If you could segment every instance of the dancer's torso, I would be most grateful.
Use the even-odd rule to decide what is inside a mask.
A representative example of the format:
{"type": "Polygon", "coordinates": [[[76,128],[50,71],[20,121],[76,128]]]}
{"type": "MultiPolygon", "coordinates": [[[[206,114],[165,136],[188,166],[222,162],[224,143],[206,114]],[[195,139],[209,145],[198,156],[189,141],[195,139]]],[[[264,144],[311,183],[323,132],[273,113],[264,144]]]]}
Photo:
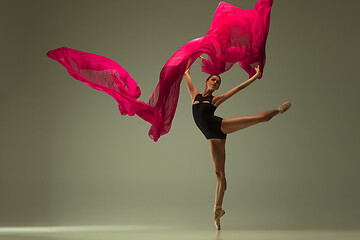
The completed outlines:
{"type": "Polygon", "coordinates": [[[214,96],[210,96],[204,97],[199,93],[195,98],[192,106],[192,110],[195,123],[205,136],[208,139],[215,138],[219,138],[221,139],[226,138],[226,134],[221,133],[221,124],[222,118],[213,115],[216,109],[216,108],[212,103],[214,96]]]}

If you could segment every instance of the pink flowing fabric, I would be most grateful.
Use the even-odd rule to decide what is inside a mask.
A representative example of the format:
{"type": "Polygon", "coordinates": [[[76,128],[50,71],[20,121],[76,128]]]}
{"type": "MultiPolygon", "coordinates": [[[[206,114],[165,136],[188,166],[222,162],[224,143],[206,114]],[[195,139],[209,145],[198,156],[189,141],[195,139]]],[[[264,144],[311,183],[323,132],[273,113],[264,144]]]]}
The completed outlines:
{"type": "Polygon", "coordinates": [[[220,2],[215,12],[213,21],[205,36],[193,40],[185,44],[169,59],[161,71],[158,83],[148,103],[137,100],[142,93],[137,83],[124,68],[109,58],[64,47],[52,50],[47,53],[48,57],[56,60],[66,68],[72,77],[86,84],[90,87],[107,93],[117,101],[120,113],[132,116],[135,114],[151,124],[149,135],[156,143],[160,136],[169,132],[176,110],[179,94],[180,85],[184,73],[201,54],[207,54],[209,59],[203,59],[201,65],[203,72],[210,74],[220,74],[228,70],[236,63],[248,73],[249,77],[255,74],[255,66],[259,65],[262,73],[265,62],[265,48],[270,22],[270,11],[274,0],[259,0],[252,9],[242,9],[225,2],[220,2]]]}

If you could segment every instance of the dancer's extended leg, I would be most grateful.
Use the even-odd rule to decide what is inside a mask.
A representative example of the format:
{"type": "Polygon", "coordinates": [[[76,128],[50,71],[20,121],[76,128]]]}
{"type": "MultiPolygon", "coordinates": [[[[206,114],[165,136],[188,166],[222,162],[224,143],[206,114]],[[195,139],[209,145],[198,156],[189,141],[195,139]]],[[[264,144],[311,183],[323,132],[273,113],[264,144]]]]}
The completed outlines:
{"type": "Polygon", "coordinates": [[[290,102],[286,102],[283,104],[277,109],[270,110],[262,112],[257,115],[253,116],[239,117],[227,119],[223,119],[222,121],[221,128],[222,132],[226,134],[232,133],[237,131],[248,127],[262,122],[266,122],[270,120],[275,116],[280,113],[282,113],[289,109],[291,105],[290,102]]]}
{"type": "Polygon", "coordinates": [[[222,217],[225,213],[223,209],[222,208],[224,193],[227,187],[225,175],[225,143],[226,139],[211,139],[209,140],[210,146],[210,151],[213,162],[215,172],[217,180],[216,192],[215,193],[215,198],[214,215],[215,225],[217,229],[220,229],[220,217],[222,217]]]}

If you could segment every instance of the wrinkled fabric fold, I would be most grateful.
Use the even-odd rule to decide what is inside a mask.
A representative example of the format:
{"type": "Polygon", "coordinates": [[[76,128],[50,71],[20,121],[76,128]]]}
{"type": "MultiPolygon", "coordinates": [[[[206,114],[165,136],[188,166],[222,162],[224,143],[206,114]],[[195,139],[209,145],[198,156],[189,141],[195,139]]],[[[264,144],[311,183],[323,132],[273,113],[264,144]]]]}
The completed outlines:
{"type": "Polygon", "coordinates": [[[166,63],[160,73],[159,81],[148,103],[138,100],[141,94],[138,84],[122,66],[109,58],[65,47],[48,51],[47,56],[57,61],[65,67],[73,78],[86,84],[90,87],[107,93],[117,101],[119,110],[122,115],[137,115],[151,124],[149,135],[155,142],[163,135],[170,131],[172,121],[174,117],[178,101],[180,85],[184,73],[200,55],[204,54],[208,55],[208,59],[203,59],[201,63],[202,71],[209,74],[220,74],[229,70],[236,62],[251,76],[256,73],[254,67],[259,65],[262,73],[265,65],[265,48],[270,22],[270,11],[274,0],[259,0],[252,9],[242,9],[225,2],[220,2],[215,12],[214,19],[205,36],[192,40],[180,48],[166,63]]]}

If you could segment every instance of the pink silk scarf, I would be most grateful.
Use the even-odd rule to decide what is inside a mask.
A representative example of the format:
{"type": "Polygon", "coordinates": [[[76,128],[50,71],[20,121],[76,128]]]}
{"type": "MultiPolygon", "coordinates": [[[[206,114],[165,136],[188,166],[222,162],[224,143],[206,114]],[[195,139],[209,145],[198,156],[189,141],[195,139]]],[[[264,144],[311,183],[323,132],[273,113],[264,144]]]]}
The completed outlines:
{"type": "Polygon", "coordinates": [[[47,53],[48,57],[56,60],[65,67],[73,78],[86,84],[90,87],[104,92],[110,95],[117,101],[120,114],[132,116],[135,114],[151,124],[149,135],[155,142],[163,135],[170,131],[172,121],[174,117],[178,101],[180,85],[184,73],[201,54],[207,54],[209,59],[203,59],[201,63],[202,71],[209,74],[220,74],[229,70],[236,62],[251,76],[255,74],[255,66],[259,65],[262,73],[265,62],[265,48],[270,22],[270,11],[274,0],[259,0],[252,9],[242,9],[225,2],[220,2],[215,12],[213,21],[205,36],[193,40],[185,44],[169,59],[161,71],[158,83],[148,103],[137,100],[142,93],[137,83],[124,68],[109,58],[64,47],[52,50],[47,53]]]}

